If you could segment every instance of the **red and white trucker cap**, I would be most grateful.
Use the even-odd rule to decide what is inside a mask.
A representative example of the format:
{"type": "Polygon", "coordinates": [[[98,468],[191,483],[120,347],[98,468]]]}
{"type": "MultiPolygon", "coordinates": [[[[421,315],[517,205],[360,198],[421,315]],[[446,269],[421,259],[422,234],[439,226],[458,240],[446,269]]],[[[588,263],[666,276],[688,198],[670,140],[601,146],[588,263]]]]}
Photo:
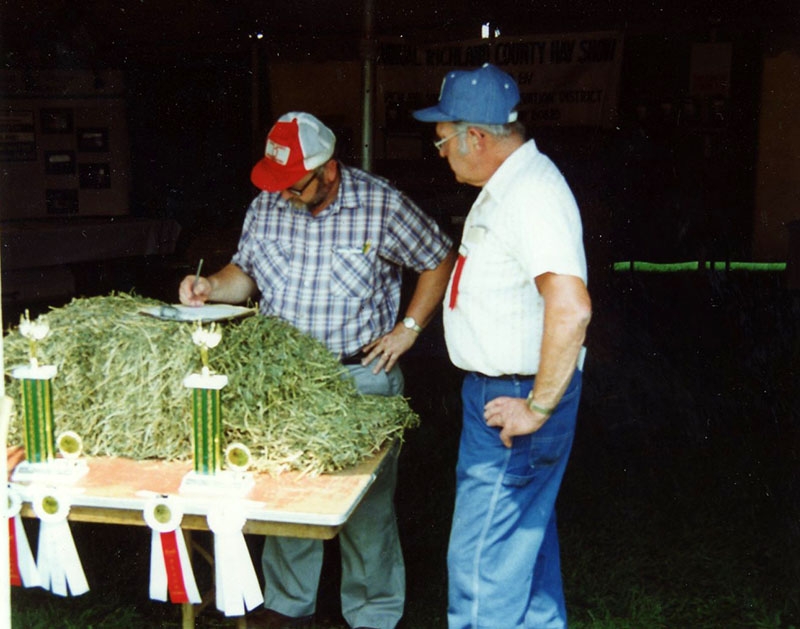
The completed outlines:
{"type": "Polygon", "coordinates": [[[333,155],[336,138],[332,131],[314,116],[303,112],[289,112],[280,117],[268,134],[265,151],[265,157],[254,166],[251,173],[251,180],[256,187],[269,192],[276,192],[287,188],[301,179],[308,173],[327,162],[333,155]]]}

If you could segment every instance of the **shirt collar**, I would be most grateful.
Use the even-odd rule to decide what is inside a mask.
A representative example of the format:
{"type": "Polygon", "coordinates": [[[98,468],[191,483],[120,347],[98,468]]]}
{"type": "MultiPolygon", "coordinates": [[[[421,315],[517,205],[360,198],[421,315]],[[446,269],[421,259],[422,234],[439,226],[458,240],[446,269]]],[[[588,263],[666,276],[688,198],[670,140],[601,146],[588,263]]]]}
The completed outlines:
{"type": "Polygon", "coordinates": [[[513,151],[504,161],[491,177],[482,190],[482,194],[485,193],[497,199],[501,198],[509,188],[515,179],[519,176],[519,172],[524,166],[527,156],[538,152],[534,139],[530,139],[513,151]]]}
{"type": "Polygon", "coordinates": [[[339,164],[340,182],[337,197],[331,207],[338,211],[344,208],[355,208],[360,206],[358,186],[356,184],[349,168],[340,163],[339,164]]]}
{"type": "Polygon", "coordinates": [[[359,207],[359,199],[358,188],[351,173],[350,169],[339,162],[338,165],[340,179],[339,184],[339,188],[336,196],[326,208],[315,217],[320,218],[338,213],[343,209],[349,209],[359,207]]]}

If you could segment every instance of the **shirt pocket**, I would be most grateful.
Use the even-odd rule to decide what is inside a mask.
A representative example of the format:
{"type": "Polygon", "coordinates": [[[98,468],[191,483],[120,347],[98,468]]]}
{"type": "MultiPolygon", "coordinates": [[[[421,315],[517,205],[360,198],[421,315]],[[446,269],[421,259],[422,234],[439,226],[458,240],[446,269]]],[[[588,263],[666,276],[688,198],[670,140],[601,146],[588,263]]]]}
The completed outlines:
{"type": "Polygon", "coordinates": [[[331,290],[333,294],[343,297],[356,298],[365,298],[372,294],[374,286],[374,253],[364,253],[361,249],[353,248],[334,248],[331,264],[331,290]]]}
{"type": "Polygon", "coordinates": [[[262,293],[268,294],[277,292],[283,289],[288,281],[290,260],[290,252],[288,246],[276,240],[266,239],[260,239],[257,243],[258,253],[255,265],[257,269],[257,283],[262,293]]]}
{"type": "Polygon", "coordinates": [[[496,263],[495,248],[493,244],[493,235],[489,228],[483,225],[472,225],[465,233],[459,248],[459,256],[464,258],[459,283],[459,292],[468,295],[486,295],[496,291],[497,284],[505,279],[494,272],[496,263]]]}

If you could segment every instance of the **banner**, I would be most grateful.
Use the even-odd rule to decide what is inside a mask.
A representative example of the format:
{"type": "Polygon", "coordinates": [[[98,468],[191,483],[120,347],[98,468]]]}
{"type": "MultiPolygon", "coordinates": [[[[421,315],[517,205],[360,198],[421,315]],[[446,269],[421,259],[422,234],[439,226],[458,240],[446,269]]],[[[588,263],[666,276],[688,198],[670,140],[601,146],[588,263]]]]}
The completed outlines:
{"type": "Polygon", "coordinates": [[[398,38],[380,40],[378,49],[376,127],[385,129],[387,136],[413,131],[418,124],[412,119],[411,112],[416,109],[429,106],[437,102],[442,80],[448,70],[475,68],[489,61],[516,79],[520,91],[519,118],[527,127],[546,125],[575,126],[613,126],[617,120],[618,92],[623,46],[622,32],[610,31],[485,39],[426,45],[412,45],[398,38]]]}

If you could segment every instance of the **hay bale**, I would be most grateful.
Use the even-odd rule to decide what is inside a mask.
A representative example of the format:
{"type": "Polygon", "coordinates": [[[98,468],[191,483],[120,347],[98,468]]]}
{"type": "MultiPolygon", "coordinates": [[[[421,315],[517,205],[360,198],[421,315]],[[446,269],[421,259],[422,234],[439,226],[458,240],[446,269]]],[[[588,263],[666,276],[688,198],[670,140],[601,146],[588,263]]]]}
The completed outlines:
{"type": "MultiPolygon", "coordinates": [[[[161,303],[129,294],[113,294],[105,297],[79,298],[46,314],[52,332],[38,347],[40,364],[55,364],[59,370],[52,390],[56,433],[72,429],[82,436],[87,455],[184,460],[191,458],[191,396],[181,382],[187,374],[201,371],[200,351],[191,341],[191,323],[164,321],[137,313],[141,307],[161,303]]],[[[290,469],[314,474],[342,469],[353,465],[377,451],[390,438],[401,437],[405,429],[416,425],[419,420],[404,398],[360,395],[350,380],[343,378],[344,368],[322,344],[279,319],[255,316],[222,324],[222,343],[210,351],[211,370],[227,375],[230,382],[223,392],[223,445],[240,440],[252,450],[254,469],[275,473],[290,469]]],[[[3,338],[7,373],[16,365],[28,362],[28,342],[14,328],[3,338]]],[[[21,419],[11,424],[9,443],[21,443],[21,419]]],[[[19,399],[19,383],[13,378],[7,378],[8,395],[19,399]]]]}

